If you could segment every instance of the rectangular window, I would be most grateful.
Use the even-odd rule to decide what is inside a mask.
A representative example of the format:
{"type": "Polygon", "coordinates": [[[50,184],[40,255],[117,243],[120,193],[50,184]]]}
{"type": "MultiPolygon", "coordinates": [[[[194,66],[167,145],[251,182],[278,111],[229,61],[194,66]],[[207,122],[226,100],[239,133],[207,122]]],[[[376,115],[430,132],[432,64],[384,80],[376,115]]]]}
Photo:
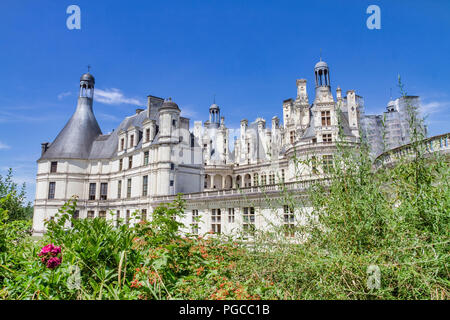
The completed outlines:
{"type": "Polygon", "coordinates": [[[105,183],[101,183],[100,194],[100,200],[107,200],[107,185],[109,184],[105,183]]]}
{"type": "Polygon", "coordinates": [[[284,183],[285,181],[285,171],[283,168],[281,171],[281,182],[284,183]]]}
{"type": "Polygon", "coordinates": [[[149,151],[145,151],[147,152],[144,152],[144,164],[145,166],[149,164],[149,151]]]}
{"type": "Polygon", "coordinates": [[[269,175],[269,184],[275,184],[275,176],[273,173],[269,175]]]}
{"type": "Polygon", "coordinates": [[[129,156],[128,163],[128,169],[131,169],[133,165],[133,156],[129,156]]]}
{"type": "Polygon", "coordinates": [[[295,131],[290,131],[290,143],[293,144],[294,144],[295,140],[295,131]]]}
{"type": "Polygon", "coordinates": [[[266,176],[264,173],[261,177],[261,185],[266,185],[267,183],[266,176]]]}
{"type": "MultiPolygon", "coordinates": [[[[79,219],[79,210],[75,210],[72,216],[72,219],[76,220],[79,219]]],[[[73,220],[71,220],[71,227],[73,227],[73,220]]]]}
{"type": "Polygon", "coordinates": [[[126,212],[125,223],[128,224],[130,219],[130,210],[126,210],[126,212]]]}
{"type": "Polygon", "coordinates": [[[94,216],[94,211],[90,210],[87,212],[87,218],[89,219],[93,219],[95,215],[94,216]]]}
{"type": "Polygon", "coordinates": [[[104,210],[100,211],[99,212],[99,218],[104,219],[106,218],[106,211],[102,211],[104,210]]]}
{"type": "Polygon", "coordinates": [[[228,222],[230,223],[234,223],[235,221],[235,212],[234,208],[228,208],[228,222]]]}
{"type": "Polygon", "coordinates": [[[121,139],[120,147],[120,151],[124,150],[124,138],[121,139]]]}
{"type": "Polygon", "coordinates": [[[221,233],[221,210],[219,209],[212,209],[211,220],[211,227],[213,232],[219,234],[221,233]]]}
{"type": "Polygon", "coordinates": [[[89,188],[89,200],[95,200],[96,192],[96,183],[90,183],[89,188]]]}
{"type": "Polygon", "coordinates": [[[175,166],[174,163],[171,163],[171,170],[174,170],[175,166]]]}
{"type": "Polygon", "coordinates": [[[148,142],[150,141],[150,130],[148,127],[145,132],[145,141],[148,142]]]}
{"type": "Polygon", "coordinates": [[[317,167],[317,160],[316,156],[312,156],[311,161],[312,172],[313,174],[317,174],[319,173],[317,167]]]}
{"type": "Polygon", "coordinates": [[[321,114],[322,126],[331,126],[331,120],[330,111],[322,111],[321,114]]]}
{"type": "Polygon", "coordinates": [[[295,222],[294,209],[288,205],[284,205],[283,209],[284,213],[283,218],[283,223],[284,233],[286,237],[294,237],[295,233],[295,222]]]}
{"type": "Polygon", "coordinates": [[[170,185],[171,187],[174,186],[174,180],[170,180],[170,185]]]}
{"type": "Polygon", "coordinates": [[[119,200],[121,197],[122,182],[120,179],[118,182],[117,197],[119,200]]]}
{"type": "Polygon", "coordinates": [[[130,138],[130,147],[131,149],[134,145],[134,135],[131,135],[130,138]]]}
{"type": "Polygon", "coordinates": [[[243,210],[243,229],[244,233],[248,235],[253,233],[255,230],[255,212],[254,207],[244,207],[243,210]]]}
{"type": "Polygon", "coordinates": [[[51,167],[50,172],[52,173],[56,173],[57,171],[57,162],[55,161],[56,162],[51,162],[51,167]]]}
{"type": "Polygon", "coordinates": [[[331,143],[332,141],[332,135],[330,134],[323,134],[322,137],[323,142],[326,143],[331,143]]]}
{"type": "Polygon", "coordinates": [[[198,235],[199,229],[198,224],[199,226],[199,217],[198,210],[194,209],[193,211],[192,209],[192,216],[191,225],[191,229],[193,234],[198,235]]]}
{"type": "Polygon", "coordinates": [[[142,209],[141,214],[141,221],[146,221],[147,219],[147,209],[142,209]]]}
{"type": "Polygon", "coordinates": [[[333,156],[331,155],[323,155],[322,160],[323,169],[324,173],[330,173],[331,170],[333,165],[333,156]]]}
{"type": "Polygon", "coordinates": [[[50,182],[49,185],[48,195],[48,199],[54,199],[55,197],[55,185],[56,183],[54,182],[50,182]]]}
{"type": "Polygon", "coordinates": [[[148,176],[146,175],[147,176],[143,176],[143,189],[142,194],[143,196],[147,196],[148,192],[148,176]]]}
{"type": "Polygon", "coordinates": [[[195,137],[191,132],[190,137],[190,146],[192,149],[195,145],[195,137]]]}
{"type": "Polygon", "coordinates": [[[123,169],[123,159],[120,159],[119,162],[119,171],[122,171],[123,169]]]}
{"type": "Polygon", "coordinates": [[[254,186],[258,186],[259,184],[259,178],[258,173],[254,173],[253,180],[253,184],[254,186]]]}
{"type": "Polygon", "coordinates": [[[132,180],[130,179],[128,179],[127,182],[127,198],[130,198],[131,196],[131,184],[132,180]]]}
{"type": "Polygon", "coordinates": [[[116,213],[115,226],[117,227],[119,225],[120,215],[120,210],[117,210],[116,213]]]}

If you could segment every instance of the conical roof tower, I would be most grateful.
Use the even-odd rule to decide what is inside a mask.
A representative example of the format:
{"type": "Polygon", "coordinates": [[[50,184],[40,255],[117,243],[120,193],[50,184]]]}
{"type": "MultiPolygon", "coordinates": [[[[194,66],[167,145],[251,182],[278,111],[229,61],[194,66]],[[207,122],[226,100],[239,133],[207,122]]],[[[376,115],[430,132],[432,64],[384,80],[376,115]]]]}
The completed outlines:
{"type": "Polygon", "coordinates": [[[102,133],[93,112],[93,102],[95,79],[89,72],[82,75],[80,79],[80,89],[78,99],[77,107],[75,112],[62,130],[42,155],[40,160],[45,159],[88,159],[93,141],[102,133]]]}

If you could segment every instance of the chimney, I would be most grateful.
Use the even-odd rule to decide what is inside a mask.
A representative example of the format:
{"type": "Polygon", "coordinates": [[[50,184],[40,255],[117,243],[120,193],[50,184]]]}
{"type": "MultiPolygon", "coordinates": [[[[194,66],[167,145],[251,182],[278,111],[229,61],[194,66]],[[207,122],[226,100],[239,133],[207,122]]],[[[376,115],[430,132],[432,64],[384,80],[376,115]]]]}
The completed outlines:
{"type": "Polygon", "coordinates": [[[297,87],[297,100],[299,100],[304,103],[309,103],[308,101],[308,97],[306,89],[306,85],[307,81],[306,79],[297,79],[296,83],[297,87]]]}
{"type": "Polygon", "coordinates": [[[164,101],[164,99],[159,97],[155,97],[155,96],[150,95],[146,97],[148,98],[147,112],[147,116],[149,119],[152,112],[154,112],[151,110],[155,109],[155,110],[159,108],[162,104],[164,101]]]}
{"type": "Polygon", "coordinates": [[[338,85],[338,88],[336,90],[336,94],[337,100],[341,100],[342,98],[342,91],[340,87],[338,85]]]}
{"type": "Polygon", "coordinates": [[[248,120],[246,119],[242,119],[240,122],[240,129],[241,139],[243,139],[244,140],[246,135],[246,131],[248,126],[248,120]]]}
{"type": "Polygon", "coordinates": [[[42,157],[47,150],[48,150],[49,146],[49,142],[43,142],[45,143],[41,143],[41,155],[42,157]]]}

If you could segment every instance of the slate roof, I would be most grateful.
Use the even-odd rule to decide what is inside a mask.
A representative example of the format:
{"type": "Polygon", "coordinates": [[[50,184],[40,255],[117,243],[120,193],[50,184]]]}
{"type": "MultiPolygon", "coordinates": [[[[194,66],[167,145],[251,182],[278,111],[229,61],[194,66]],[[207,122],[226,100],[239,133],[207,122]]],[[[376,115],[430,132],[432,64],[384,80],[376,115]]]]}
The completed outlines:
{"type": "Polygon", "coordinates": [[[102,134],[101,130],[93,113],[92,108],[92,99],[85,97],[79,97],[77,107],[75,112],[62,130],[51,144],[45,153],[41,156],[40,160],[45,159],[87,159],[91,151],[92,144],[97,137],[102,134]]]}

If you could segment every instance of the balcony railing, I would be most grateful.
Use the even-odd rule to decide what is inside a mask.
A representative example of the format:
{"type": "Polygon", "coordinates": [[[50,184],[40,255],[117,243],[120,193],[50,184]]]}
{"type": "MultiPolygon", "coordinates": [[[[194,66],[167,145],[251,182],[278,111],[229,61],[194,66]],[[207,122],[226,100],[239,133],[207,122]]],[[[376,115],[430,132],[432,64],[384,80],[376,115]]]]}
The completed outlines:
{"type": "MultiPolygon", "coordinates": [[[[406,145],[400,146],[387,151],[383,153],[376,158],[374,162],[377,169],[384,164],[387,165],[394,163],[403,157],[414,157],[414,149],[411,143],[406,145]]],[[[425,139],[421,142],[421,146],[428,154],[439,153],[447,154],[450,153],[450,132],[445,134],[435,136],[425,139]]]]}
{"type": "MultiPolygon", "coordinates": [[[[312,184],[319,183],[324,185],[328,184],[329,181],[325,179],[315,179],[311,180],[308,180],[292,182],[274,184],[258,186],[245,187],[241,188],[227,189],[208,191],[193,193],[185,194],[181,197],[186,200],[193,200],[205,198],[216,197],[230,196],[245,195],[260,194],[275,193],[285,191],[294,191],[301,192],[306,191],[312,184]]],[[[165,196],[154,196],[153,200],[158,202],[165,201],[172,201],[177,197],[174,195],[167,195],[165,196]]]]}

